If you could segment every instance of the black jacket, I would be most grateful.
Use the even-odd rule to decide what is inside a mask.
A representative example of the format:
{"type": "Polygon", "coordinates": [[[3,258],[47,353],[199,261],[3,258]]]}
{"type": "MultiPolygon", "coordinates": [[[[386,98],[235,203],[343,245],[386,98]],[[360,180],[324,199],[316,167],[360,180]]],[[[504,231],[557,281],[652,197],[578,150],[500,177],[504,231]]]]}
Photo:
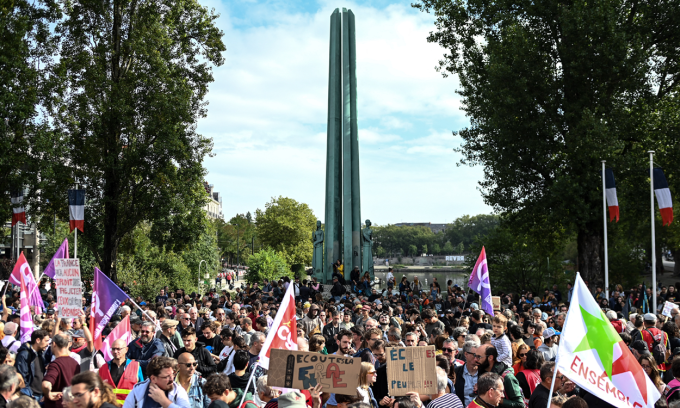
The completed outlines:
{"type": "Polygon", "coordinates": [[[183,353],[187,352],[193,355],[195,359],[198,364],[197,371],[201,373],[203,378],[207,378],[211,374],[216,373],[216,365],[210,353],[201,342],[197,342],[195,347],[193,351],[187,351],[185,347],[181,348],[175,353],[174,358],[177,359],[183,353]]]}
{"type": "Polygon", "coordinates": [[[326,349],[329,354],[331,354],[337,351],[338,347],[335,337],[338,333],[340,329],[339,324],[338,327],[334,327],[332,323],[324,326],[322,333],[326,340],[326,349]]]}
{"type": "Polygon", "coordinates": [[[463,374],[465,365],[455,366],[454,370],[456,378],[454,385],[454,389],[455,393],[461,401],[465,401],[465,394],[464,390],[465,386],[465,379],[463,374]]]}
{"type": "Polygon", "coordinates": [[[330,290],[330,294],[333,296],[341,296],[345,294],[346,293],[346,289],[338,280],[333,286],[330,290]]]}

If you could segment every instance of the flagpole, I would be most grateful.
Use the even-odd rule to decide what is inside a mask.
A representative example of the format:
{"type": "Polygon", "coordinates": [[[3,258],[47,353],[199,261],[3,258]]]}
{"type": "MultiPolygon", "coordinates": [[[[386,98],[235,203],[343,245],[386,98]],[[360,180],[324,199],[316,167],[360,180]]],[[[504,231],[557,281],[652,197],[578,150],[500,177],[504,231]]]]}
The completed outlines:
{"type": "Polygon", "coordinates": [[[609,299],[609,290],[608,253],[607,230],[607,216],[606,212],[607,208],[606,197],[605,169],[606,161],[602,159],[602,185],[603,207],[604,234],[604,254],[605,284],[605,288],[606,298],[609,299]]]}
{"type": "Polygon", "coordinates": [[[256,371],[257,366],[259,365],[259,361],[258,361],[253,365],[252,370],[248,382],[244,390],[246,390],[243,394],[242,400],[240,402],[238,406],[238,407],[242,407],[250,384],[256,371]]]}
{"type": "Polygon", "coordinates": [[[149,316],[132,298],[133,297],[128,297],[128,301],[129,299],[142,313],[144,315],[152,322],[154,323],[157,329],[157,330],[161,330],[161,328],[157,321],[149,316]]]}
{"type": "Polygon", "coordinates": [[[651,253],[652,265],[652,285],[653,293],[652,291],[653,300],[652,298],[653,309],[652,313],[657,313],[657,302],[656,289],[657,285],[656,280],[656,267],[655,244],[655,220],[654,197],[654,186],[653,163],[653,157],[654,151],[648,151],[650,160],[650,190],[651,212],[651,243],[652,249],[651,253]]]}

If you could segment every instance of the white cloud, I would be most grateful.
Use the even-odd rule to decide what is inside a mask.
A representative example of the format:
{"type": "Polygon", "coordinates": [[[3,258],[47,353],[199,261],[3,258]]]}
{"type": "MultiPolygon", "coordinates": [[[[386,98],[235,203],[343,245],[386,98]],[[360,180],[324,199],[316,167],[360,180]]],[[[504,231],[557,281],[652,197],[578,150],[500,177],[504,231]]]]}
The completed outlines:
{"type": "MultiPolygon", "coordinates": [[[[291,11],[284,4],[237,4],[248,12],[238,14],[230,9],[236,5],[211,2],[206,3],[222,14],[217,23],[225,33],[225,64],[215,70],[215,81],[210,87],[208,117],[199,121],[199,131],[214,139],[215,157],[206,159],[208,181],[224,194],[223,210],[226,216],[261,208],[273,196],[284,195],[309,204],[321,220],[324,216],[329,20],[335,6],[325,2],[312,12],[291,11]]],[[[457,156],[452,150],[456,143],[450,132],[468,124],[460,108],[460,98],[455,92],[458,82],[452,77],[444,79],[433,69],[443,52],[436,44],[427,44],[426,35],[434,28],[431,15],[421,13],[405,4],[395,4],[382,8],[349,4],[356,17],[357,52],[358,114],[361,163],[362,213],[380,224],[418,220],[437,222],[450,221],[463,214],[489,212],[475,188],[483,173],[477,168],[456,167],[457,156]]]]}

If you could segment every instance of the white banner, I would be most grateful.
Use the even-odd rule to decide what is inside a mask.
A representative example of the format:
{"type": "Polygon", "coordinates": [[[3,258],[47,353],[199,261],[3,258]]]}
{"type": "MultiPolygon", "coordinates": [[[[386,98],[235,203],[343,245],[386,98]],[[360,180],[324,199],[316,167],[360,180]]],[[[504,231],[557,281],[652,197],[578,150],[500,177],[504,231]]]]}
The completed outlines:
{"type": "Polygon", "coordinates": [[[78,318],[82,313],[82,291],[79,259],[75,258],[63,259],[55,259],[54,265],[55,267],[55,277],[57,293],[57,301],[59,318],[78,318]]]}

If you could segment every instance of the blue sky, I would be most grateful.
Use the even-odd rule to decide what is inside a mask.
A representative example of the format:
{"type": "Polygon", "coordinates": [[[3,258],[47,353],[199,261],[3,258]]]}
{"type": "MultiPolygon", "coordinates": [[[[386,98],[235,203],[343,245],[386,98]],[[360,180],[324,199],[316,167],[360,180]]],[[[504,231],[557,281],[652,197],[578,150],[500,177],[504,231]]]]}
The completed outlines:
{"type": "Polygon", "coordinates": [[[455,92],[459,81],[454,77],[443,78],[434,68],[444,52],[437,44],[427,44],[426,37],[433,28],[433,17],[410,7],[410,1],[398,2],[379,1],[335,3],[320,1],[203,1],[201,3],[213,8],[222,16],[216,21],[225,34],[225,64],[214,71],[215,81],[210,87],[208,117],[200,120],[198,131],[214,140],[214,156],[206,159],[207,179],[223,196],[223,211],[227,220],[233,215],[261,208],[274,196],[286,196],[308,204],[320,220],[324,219],[325,169],[329,21],[334,8],[351,8],[356,16],[358,107],[362,216],[379,225],[402,222],[449,222],[464,214],[490,213],[491,209],[483,203],[477,184],[483,177],[483,168],[456,167],[459,156],[451,150],[460,143],[450,132],[466,127],[469,122],[460,109],[460,98],[455,92]]]}

